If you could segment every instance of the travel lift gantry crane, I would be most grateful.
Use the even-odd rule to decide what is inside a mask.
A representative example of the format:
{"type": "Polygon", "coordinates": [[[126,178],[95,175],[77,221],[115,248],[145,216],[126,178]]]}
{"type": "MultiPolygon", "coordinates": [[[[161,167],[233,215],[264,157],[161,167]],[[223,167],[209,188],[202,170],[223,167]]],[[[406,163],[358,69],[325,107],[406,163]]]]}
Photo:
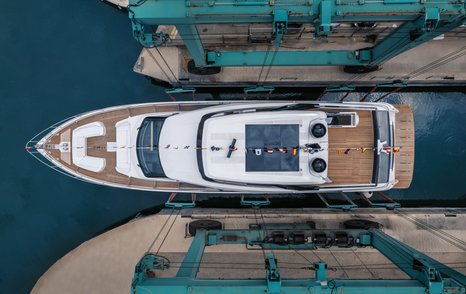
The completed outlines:
{"type": "Polygon", "coordinates": [[[171,278],[158,277],[160,271],[170,267],[169,261],[164,257],[149,253],[144,256],[136,266],[134,277],[131,287],[133,293],[169,293],[173,294],[190,293],[224,293],[270,294],[317,293],[407,293],[412,294],[466,293],[466,276],[389,236],[377,228],[342,230],[319,230],[307,229],[296,231],[296,226],[291,224],[287,227],[282,225],[277,232],[270,231],[271,228],[267,227],[268,234],[259,228],[247,230],[198,230],[175,277],[171,278]],[[315,271],[315,278],[287,280],[281,278],[279,264],[273,251],[286,250],[296,250],[337,247],[349,248],[353,246],[373,246],[412,279],[401,280],[365,279],[327,279],[327,264],[322,260],[309,267],[309,272],[315,271]],[[197,279],[197,274],[200,268],[205,247],[221,244],[245,244],[249,246],[258,246],[265,250],[271,250],[272,253],[264,253],[265,263],[265,279],[230,280],[224,279],[197,279]]]}
{"type": "Polygon", "coordinates": [[[129,15],[132,22],[133,35],[145,48],[163,46],[170,39],[167,33],[157,31],[158,25],[174,25],[198,68],[238,66],[262,66],[273,58],[273,66],[316,66],[335,65],[356,67],[365,72],[377,69],[379,65],[395,56],[464,24],[466,20],[466,0],[290,0],[189,0],[130,0],[128,7],[129,15]],[[224,24],[271,23],[274,37],[273,47],[278,48],[290,24],[313,24],[315,28],[315,37],[325,38],[332,33],[332,26],[336,23],[359,23],[362,22],[403,22],[400,26],[373,47],[354,50],[336,50],[318,51],[282,50],[269,55],[269,51],[209,51],[204,49],[196,24],[224,24]]]}
{"type": "MultiPolygon", "coordinates": [[[[136,266],[131,288],[132,294],[166,293],[177,294],[200,293],[204,294],[215,293],[279,294],[310,293],[385,293],[408,294],[421,293],[439,294],[444,293],[466,293],[466,276],[384,233],[378,223],[364,220],[353,222],[349,226],[345,224],[345,229],[315,229],[315,224],[285,224],[266,224],[263,219],[263,224],[250,225],[249,230],[239,229],[232,230],[216,229],[207,230],[199,228],[196,232],[175,277],[159,277],[160,272],[170,268],[170,261],[163,256],[148,252],[143,256],[136,266]],[[318,248],[346,248],[367,246],[375,248],[412,279],[401,280],[387,279],[370,280],[366,279],[327,279],[328,264],[323,261],[316,262],[307,269],[314,272],[314,279],[281,279],[279,264],[274,251],[289,250],[296,252],[300,250],[314,250],[318,248]],[[265,279],[198,279],[197,275],[201,267],[206,246],[224,245],[225,244],[245,245],[252,250],[261,249],[265,260],[265,279]],[[267,254],[265,250],[272,251],[267,254]]],[[[174,210],[194,207],[196,198],[194,193],[191,202],[172,202],[177,195],[173,192],[165,206],[174,210]]],[[[271,203],[266,195],[263,200],[246,200],[243,195],[240,204],[258,209],[271,203]]],[[[395,207],[384,205],[378,207],[385,207],[391,210],[395,207]]],[[[334,207],[345,211],[346,206],[334,207]]],[[[324,201],[329,208],[328,202],[324,201]]]]}

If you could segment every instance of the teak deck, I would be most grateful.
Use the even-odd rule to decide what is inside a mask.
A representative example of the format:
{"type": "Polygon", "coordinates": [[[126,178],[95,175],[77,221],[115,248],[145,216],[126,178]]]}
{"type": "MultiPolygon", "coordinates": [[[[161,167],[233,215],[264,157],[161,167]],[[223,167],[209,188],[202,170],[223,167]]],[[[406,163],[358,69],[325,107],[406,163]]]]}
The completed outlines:
{"type": "MultiPolygon", "coordinates": [[[[116,152],[107,152],[107,142],[116,142],[116,130],[115,125],[117,122],[132,116],[146,113],[180,111],[186,111],[207,106],[196,104],[168,104],[152,106],[132,107],[100,113],[79,120],[59,132],[47,141],[46,144],[59,144],[61,135],[68,132],[71,132],[78,127],[94,121],[100,121],[105,125],[106,131],[105,136],[93,137],[87,139],[88,155],[107,159],[104,171],[98,173],[83,169],[60,157],[62,153],[58,150],[47,150],[48,153],[65,166],[83,175],[97,180],[101,180],[102,184],[109,183],[114,183],[130,187],[138,187],[146,189],[187,190],[196,190],[200,188],[199,186],[174,181],[169,179],[165,181],[148,180],[133,178],[121,174],[116,171],[116,152]]],[[[71,153],[68,154],[71,159],[71,153]]]]}
{"type": "MultiPolygon", "coordinates": [[[[46,144],[58,144],[65,139],[69,139],[74,129],[94,121],[99,121],[105,124],[106,135],[87,139],[88,155],[107,159],[104,171],[98,173],[80,168],[72,164],[71,153],[63,153],[55,149],[47,150],[48,154],[70,169],[83,175],[105,183],[114,183],[130,187],[148,189],[176,190],[185,191],[203,189],[198,186],[167,179],[167,181],[146,180],[128,177],[116,171],[116,152],[107,152],[107,142],[116,142],[116,123],[128,117],[146,113],[180,111],[187,111],[209,106],[208,104],[174,104],[143,106],[132,107],[99,113],[82,119],[61,130],[47,141],[46,144]]],[[[359,118],[359,125],[354,128],[329,128],[329,149],[328,176],[332,181],[331,185],[341,185],[370,184],[372,180],[374,154],[370,151],[363,152],[359,151],[353,151],[348,154],[337,153],[336,149],[355,148],[373,148],[374,144],[372,115],[370,111],[357,111],[359,118]]],[[[401,151],[395,155],[396,177],[399,181],[395,188],[408,188],[412,179],[414,156],[414,130],[412,113],[408,105],[396,105],[400,112],[396,117],[396,145],[402,147],[401,151]]]]}
{"type": "Polygon", "coordinates": [[[337,149],[356,148],[374,148],[374,136],[372,115],[371,111],[357,111],[359,118],[359,123],[357,127],[353,128],[329,128],[329,143],[328,176],[332,181],[331,185],[371,184],[372,180],[374,156],[372,151],[360,152],[362,151],[352,151],[347,154],[337,153],[337,149]]]}
{"type": "Polygon", "coordinates": [[[396,105],[396,107],[400,112],[396,114],[396,119],[395,123],[396,127],[395,140],[395,145],[401,147],[400,152],[395,155],[395,178],[399,181],[394,188],[399,189],[404,189],[409,187],[411,183],[413,175],[414,167],[415,142],[414,123],[413,114],[409,106],[410,105],[396,105]]]}

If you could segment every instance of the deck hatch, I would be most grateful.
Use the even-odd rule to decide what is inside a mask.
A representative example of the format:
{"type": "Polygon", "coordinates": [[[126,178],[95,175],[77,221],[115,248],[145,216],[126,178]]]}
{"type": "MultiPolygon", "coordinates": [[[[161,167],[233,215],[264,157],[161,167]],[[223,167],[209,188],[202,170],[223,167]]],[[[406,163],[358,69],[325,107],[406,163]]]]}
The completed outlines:
{"type": "Polygon", "coordinates": [[[249,152],[246,152],[246,172],[281,171],[299,171],[299,151],[293,154],[292,147],[299,147],[299,124],[251,124],[245,126],[246,140],[246,148],[249,152]],[[285,153],[282,148],[287,148],[285,153]]]}

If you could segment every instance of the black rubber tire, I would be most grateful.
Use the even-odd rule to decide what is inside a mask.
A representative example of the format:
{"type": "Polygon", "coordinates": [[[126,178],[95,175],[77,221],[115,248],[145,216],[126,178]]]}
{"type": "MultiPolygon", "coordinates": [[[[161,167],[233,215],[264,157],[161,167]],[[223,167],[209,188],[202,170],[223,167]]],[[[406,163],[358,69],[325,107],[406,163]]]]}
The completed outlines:
{"type": "Polygon", "coordinates": [[[371,72],[375,71],[379,69],[379,66],[377,65],[367,66],[351,65],[349,66],[344,66],[344,69],[343,67],[344,72],[354,74],[359,74],[371,72]]]}
{"type": "Polygon", "coordinates": [[[217,74],[221,72],[221,67],[206,67],[202,68],[196,67],[196,66],[193,60],[190,60],[188,63],[187,68],[189,73],[197,75],[213,75],[217,74]]]}
{"type": "Polygon", "coordinates": [[[353,23],[354,27],[361,28],[359,29],[364,28],[362,29],[366,28],[369,29],[374,28],[378,25],[377,24],[376,22],[365,21],[367,22],[359,22],[354,24],[353,23]]]}
{"type": "Polygon", "coordinates": [[[191,236],[195,236],[196,235],[196,231],[200,229],[211,230],[221,230],[222,228],[222,223],[218,221],[212,220],[197,220],[189,223],[188,227],[188,231],[191,236]]]}
{"type": "Polygon", "coordinates": [[[344,224],[345,229],[367,229],[374,228],[379,229],[382,227],[379,223],[372,221],[361,219],[354,219],[346,221],[342,224],[344,224]]]}

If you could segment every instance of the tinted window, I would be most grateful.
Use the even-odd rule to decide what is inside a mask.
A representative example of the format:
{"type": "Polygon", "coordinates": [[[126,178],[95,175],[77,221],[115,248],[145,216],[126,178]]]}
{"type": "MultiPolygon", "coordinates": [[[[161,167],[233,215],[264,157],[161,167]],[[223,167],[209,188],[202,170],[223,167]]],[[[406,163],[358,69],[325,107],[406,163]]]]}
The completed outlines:
{"type": "Polygon", "coordinates": [[[165,177],[165,175],[160,162],[159,153],[159,140],[160,132],[162,128],[165,118],[151,117],[147,117],[142,123],[139,129],[137,140],[137,155],[140,166],[143,172],[146,177],[165,177]]]}

